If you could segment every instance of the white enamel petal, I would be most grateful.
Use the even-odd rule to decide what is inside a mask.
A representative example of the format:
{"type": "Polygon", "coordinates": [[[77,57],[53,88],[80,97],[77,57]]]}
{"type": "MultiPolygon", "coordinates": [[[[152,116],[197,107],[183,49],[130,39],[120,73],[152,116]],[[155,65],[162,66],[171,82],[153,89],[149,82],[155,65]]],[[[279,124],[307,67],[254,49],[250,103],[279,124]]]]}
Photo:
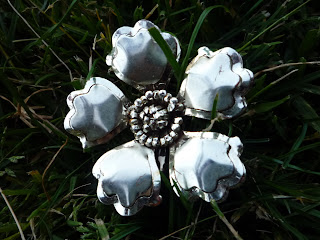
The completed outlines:
{"type": "MultiPolygon", "coordinates": [[[[147,29],[154,27],[160,31],[158,27],[151,22],[146,20],[139,20],[133,28],[127,27],[120,28],[113,34],[113,51],[107,56],[106,61],[107,65],[111,66],[118,78],[140,90],[146,89],[148,85],[161,84],[166,84],[170,75],[170,67],[164,54],[160,47],[153,39],[147,29]]],[[[178,40],[170,34],[166,33],[160,33],[167,42],[172,51],[178,60],[180,56],[180,48],[178,40]]]]}
{"type": "MultiPolygon", "coordinates": [[[[245,168],[239,158],[242,150],[242,143],[238,137],[230,138],[222,134],[209,132],[184,132],[185,136],[180,139],[170,150],[170,178],[172,185],[176,185],[182,193],[187,195],[188,198],[193,199],[199,197],[209,202],[213,199],[217,201],[223,201],[228,193],[229,189],[234,187],[245,180],[245,168]]],[[[176,192],[179,196],[177,189],[176,192]]]]}
{"type": "Polygon", "coordinates": [[[144,205],[157,205],[161,199],[159,193],[161,180],[159,171],[157,167],[153,150],[143,146],[138,143],[131,141],[108,152],[101,156],[94,166],[92,172],[93,174],[98,180],[97,194],[100,201],[105,204],[113,204],[120,215],[125,216],[133,215],[143,208],[144,205]]]}
{"type": "Polygon", "coordinates": [[[67,99],[67,103],[71,111],[67,115],[64,122],[64,126],[67,131],[76,136],[78,136],[84,148],[99,144],[104,143],[110,139],[119,132],[126,126],[125,111],[128,101],[120,90],[111,82],[105,79],[96,77],[97,78],[91,78],[85,85],[84,89],[76,91],[70,93],[67,99]]]}
{"type": "Polygon", "coordinates": [[[217,111],[222,118],[231,118],[240,114],[245,109],[246,105],[244,96],[252,84],[253,80],[253,75],[250,70],[243,68],[242,58],[234,49],[227,47],[217,51],[213,52],[206,47],[203,47],[198,50],[198,54],[189,65],[186,72],[187,76],[184,80],[181,86],[179,96],[185,99],[186,111],[186,115],[194,116],[207,119],[210,119],[213,103],[217,95],[218,95],[217,111]]]}

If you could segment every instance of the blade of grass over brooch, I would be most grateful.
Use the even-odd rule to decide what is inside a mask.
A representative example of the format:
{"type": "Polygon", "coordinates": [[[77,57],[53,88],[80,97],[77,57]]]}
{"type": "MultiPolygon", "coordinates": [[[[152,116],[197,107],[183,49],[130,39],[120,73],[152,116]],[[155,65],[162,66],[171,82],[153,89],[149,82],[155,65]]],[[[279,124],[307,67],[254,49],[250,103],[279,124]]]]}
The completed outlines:
{"type": "Polygon", "coordinates": [[[148,30],[150,34],[153,38],[158,44],[162,50],[171,66],[173,70],[173,72],[176,78],[178,77],[181,71],[181,70],[180,66],[176,60],[176,58],[173,54],[168,44],[163,38],[160,33],[157,29],[153,27],[154,28],[149,28],[148,30]]]}
{"type": "Polygon", "coordinates": [[[219,98],[219,94],[217,94],[214,99],[213,106],[212,104],[211,116],[211,120],[215,119],[217,116],[217,107],[219,98]]]}

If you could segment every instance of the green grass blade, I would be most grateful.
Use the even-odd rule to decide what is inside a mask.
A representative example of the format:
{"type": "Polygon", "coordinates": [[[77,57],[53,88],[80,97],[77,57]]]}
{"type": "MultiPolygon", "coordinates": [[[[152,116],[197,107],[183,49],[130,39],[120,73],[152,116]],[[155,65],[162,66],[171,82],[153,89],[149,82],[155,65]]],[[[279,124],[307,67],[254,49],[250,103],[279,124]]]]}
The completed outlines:
{"type": "Polygon", "coordinates": [[[216,201],[215,200],[211,200],[210,203],[213,209],[218,216],[224,223],[228,228],[236,239],[238,240],[242,240],[241,236],[238,233],[230,223],[227,219],[223,213],[220,209],[216,201]]]}
{"type": "Polygon", "coordinates": [[[41,77],[36,81],[35,85],[38,85],[45,80],[54,76],[58,75],[58,73],[51,73],[47,74],[41,77]]]}
{"type": "MultiPolygon", "coordinates": [[[[298,113],[302,118],[305,121],[312,119],[319,119],[319,115],[317,113],[309,103],[303,98],[299,96],[298,98],[297,96],[293,102],[294,107],[297,109],[298,113]]],[[[315,129],[316,131],[320,133],[320,121],[311,121],[313,122],[309,122],[309,125],[315,129]]]]}
{"type": "Polygon", "coordinates": [[[101,60],[102,59],[97,58],[99,59],[95,59],[91,67],[90,71],[89,71],[87,76],[86,79],[87,80],[89,80],[93,75],[96,69],[96,66],[97,62],[101,60]]]}
{"type": "Polygon", "coordinates": [[[131,226],[133,227],[129,227],[123,230],[115,235],[108,240],[120,240],[125,239],[123,238],[134,232],[140,229],[142,227],[140,226],[131,226]]]}
{"type": "Polygon", "coordinates": [[[177,15],[191,10],[196,8],[196,6],[192,6],[188,8],[187,8],[177,11],[171,13],[167,16],[169,17],[177,15]]]}
{"type": "Polygon", "coordinates": [[[181,83],[184,77],[185,71],[186,70],[190,55],[194,45],[195,41],[195,40],[202,25],[205,19],[210,12],[215,9],[220,8],[224,9],[226,12],[230,12],[228,8],[222,5],[214,5],[216,6],[212,6],[205,9],[200,16],[194,29],[189,42],[187,51],[182,63],[180,74],[178,78],[177,89],[179,90],[181,83]]]}
{"type": "Polygon", "coordinates": [[[283,155],[279,156],[279,159],[283,159],[291,155],[292,154],[294,154],[302,152],[307,150],[316,149],[319,145],[320,147],[320,142],[316,142],[311,144],[310,144],[302,147],[295,150],[291,151],[290,152],[283,155]]]}
{"type": "Polygon", "coordinates": [[[320,95],[320,86],[318,86],[311,84],[306,84],[302,85],[303,86],[299,89],[302,89],[300,90],[306,93],[310,93],[318,95],[320,95]]]}
{"type": "MultiPolygon", "coordinates": [[[[64,14],[63,16],[58,23],[54,25],[50,28],[42,35],[42,39],[46,39],[49,35],[51,35],[56,31],[69,15],[71,11],[75,5],[78,1],[79,0],[73,0],[70,4],[68,8],[64,14]]],[[[40,40],[39,38],[38,42],[40,40]]]]}
{"type": "Polygon", "coordinates": [[[305,5],[311,1],[312,0],[308,0],[302,4],[295,9],[279,19],[272,24],[270,25],[262,31],[249,41],[245,44],[239,49],[236,51],[241,52],[248,47],[248,46],[262,35],[271,29],[282,21],[286,20],[288,18],[292,15],[294,14],[305,5]]]}
{"type": "MultiPolygon", "coordinates": [[[[293,145],[291,149],[291,151],[294,151],[298,149],[302,143],[304,139],[307,132],[308,126],[308,124],[306,123],[304,124],[299,137],[297,139],[293,145]]],[[[283,167],[283,168],[287,168],[288,165],[293,158],[295,154],[293,153],[292,152],[284,162],[283,167]]]]}
{"type": "Polygon", "coordinates": [[[95,222],[97,226],[99,234],[100,234],[101,240],[108,240],[110,239],[108,231],[105,225],[103,220],[101,219],[95,219],[95,222]]]}
{"type": "Polygon", "coordinates": [[[308,240],[308,238],[297,229],[288,223],[289,222],[285,220],[281,214],[275,207],[270,205],[271,204],[267,204],[268,208],[272,215],[278,219],[280,224],[289,231],[293,233],[297,238],[297,239],[302,240],[308,240]]]}
{"type": "Polygon", "coordinates": [[[217,114],[217,108],[216,110],[217,106],[219,97],[218,93],[215,97],[212,108],[211,115],[211,120],[215,118],[216,118],[217,114]]]}
{"type": "Polygon", "coordinates": [[[176,77],[178,76],[181,70],[179,65],[176,60],[175,56],[173,55],[172,51],[167,43],[163,38],[160,33],[156,28],[150,28],[148,30],[153,39],[157,42],[160,47],[165,55],[168,61],[171,66],[176,77]]]}
{"type": "Polygon", "coordinates": [[[286,97],[277,101],[270,102],[258,104],[254,107],[254,111],[257,113],[262,113],[270,111],[275,108],[282,104],[291,98],[289,97],[291,96],[286,96],[286,97]]]}
{"type": "Polygon", "coordinates": [[[250,15],[264,0],[258,0],[249,10],[243,17],[243,19],[247,19],[245,18],[250,15]]]}
{"type": "MultiPolygon", "coordinates": [[[[312,171],[313,170],[304,169],[295,165],[289,163],[287,166],[287,168],[291,168],[291,169],[303,172],[309,174],[319,175],[320,177],[320,172],[312,171]]],[[[278,159],[270,157],[263,155],[259,155],[258,154],[259,158],[269,160],[281,165],[285,164],[283,163],[285,162],[278,159]]]]}

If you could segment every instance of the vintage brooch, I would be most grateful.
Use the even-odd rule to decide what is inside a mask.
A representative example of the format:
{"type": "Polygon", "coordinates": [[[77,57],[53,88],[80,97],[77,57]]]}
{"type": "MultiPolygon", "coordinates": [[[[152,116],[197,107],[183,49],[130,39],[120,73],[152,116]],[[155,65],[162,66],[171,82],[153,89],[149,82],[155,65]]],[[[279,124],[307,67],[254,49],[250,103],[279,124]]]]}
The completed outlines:
{"type": "Polygon", "coordinates": [[[65,119],[64,125],[66,130],[79,138],[84,148],[104,143],[108,141],[123,129],[129,126],[134,136],[134,140],[112,149],[100,157],[93,168],[92,173],[98,179],[97,196],[103,204],[113,204],[120,215],[127,216],[135,214],[145,206],[157,206],[161,201],[160,189],[161,179],[160,174],[164,161],[169,161],[169,178],[177,195],[183,194],[190,200],[201,198],[208,202],[212,200],[221,201],[227,196],[229,189],[244,181],[246,170],[239,158],[242,151],[242,143],[238,137],[230,137],[214,132],[193,132],[183,131],[183,117],[187,115],[210,120],[214,101],[218,95],[216,110],[220,119],[231,118],[240,114],[246,107],[244,96],[253,82],[253,75],[250,70],[243,68],[242,58],[236,51],[229,47],[213,52],[206,47],[200,47],[197,55],[188,66],[178,96],[173,96],[165,90],[171,74],[171,68],[162,50],[149,33],[148,28],[157,28],[179,61],[180,49],[178,40],[169,33],[163,33],[151,21],[139,20],[134,27],[121,27],[112,36],[113,49],[106,61],[118,78],[139,90],[143,94],[132,103],[126,98],[120,89],[107,79],[96,77],[90,79],[82,90],[72,92],[66,100],[70,110],[65,119]],[[163,153],[163,149],[169,151],[166,158],[163,153]]]}

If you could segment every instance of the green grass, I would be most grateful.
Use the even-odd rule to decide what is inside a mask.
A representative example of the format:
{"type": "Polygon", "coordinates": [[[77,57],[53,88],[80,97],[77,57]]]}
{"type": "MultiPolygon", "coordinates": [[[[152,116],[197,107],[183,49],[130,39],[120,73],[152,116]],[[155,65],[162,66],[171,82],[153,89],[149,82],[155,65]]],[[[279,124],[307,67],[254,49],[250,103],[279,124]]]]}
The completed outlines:
{"type": "MultiPolygon", "coordinates": [[[[0,182],[2,196],[0,200],[0,239],[21,239],[12,211],[16,215],[26,239],[95,239],[195,239],[319,239],[320,233],[320,119],[319,115],[320,41],[320,12],[317,1],[292,0],[288,1],[248,1],[223,0],[199,2],[195,0],[184,1],[154,0],[90,1],[80,0],[66,1],[10,0],[15,10],[5,1],[0,2],[0,182]],[[206,46],[214,50],[227,46],[237,49],[243,57],[245,67],[251,69],[255,75],[255,84],[248,94],[248,111],[237,119],[215,122],[211,130],[231,136],[239,136],[245,145],[241,158],[247,168],[247,180],[241,187],[231,191],[227,201],[218,204],[199,201],[191,204],[175,196],[163,173],[162,195],[163,203],[154,209],[146,207],[134,217],[120,217],[111,206],[100,204],[96,197],[96,180],[90,172],[95,162],[106,151],[132,139],[132,134],[127,129],[107,144],[83,151],[77,138],[66,133],[63,127],[63,120],[68,111],[65,98],[73,89],[81,89],[89,76],[99,76],[115,81],[129,99],[134,99],[140,93],[116,79],[105,64],[105,56],[112,50],[111,35],[120,26],[133,26],[136,21],[146,16],[163,30],[175,34],[181,43],[182,55],[179,64],[174,63],[175,74],[170,83],[169,91],[174,94],[183,78],[184,69],[197,52],[198,47],[206,46]]],[[[207,127],[211,122],[189,118],[186,125],[186,130],[198,131],[207,127]]]]}

